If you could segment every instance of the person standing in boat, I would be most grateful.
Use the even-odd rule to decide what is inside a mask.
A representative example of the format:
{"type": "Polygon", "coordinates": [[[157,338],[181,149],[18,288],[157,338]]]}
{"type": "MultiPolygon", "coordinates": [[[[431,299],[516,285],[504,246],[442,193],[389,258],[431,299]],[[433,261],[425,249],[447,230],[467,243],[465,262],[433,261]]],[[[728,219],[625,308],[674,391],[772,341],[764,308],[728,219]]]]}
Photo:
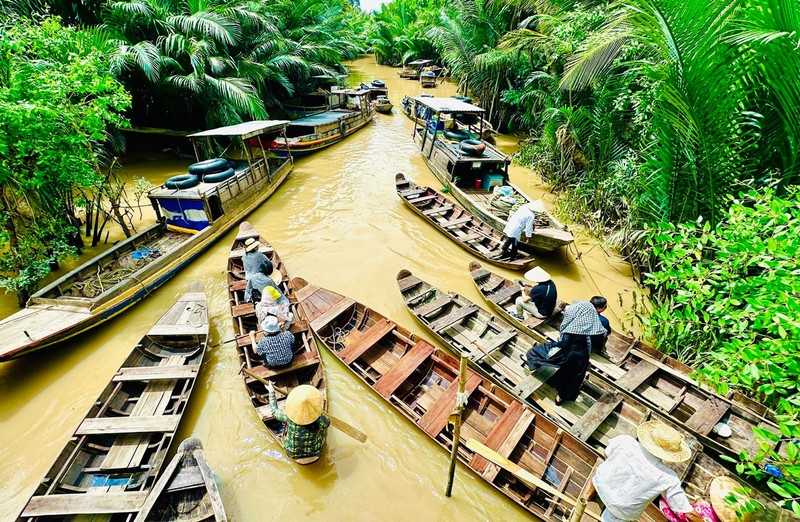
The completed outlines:
{"type": "Polygon", "coordinates": [[[271,381],[268,386],[269,400],[272,415],[276,420],[285,423],[285,432],[283,438],[283,445],[288,457],[295,459],[318,456],[321,452],[325,441],[330,420],[323,412],[324,398],[321,391],[311,385],[301,385],[294,388],[287,397],[285,403],[285,410],[278,407],[274,388],[271,381]]]}
{"type": "Polygon", "coordinates": [[[255,348],[256,354],[262,357],[265,365],[271,368],[278,368],[283,367],[291,363],[293,356],[295,339],[293,334],[287,330],[282,332],[278,319],[272,315],[266,317],[261,324],[264,331],[265,335],[257,344],[255,348]]]}
{"type": "Polygon", "coordinates": [[[521,356],[525,365],[533,372],[544,365],[559,369],[547,380],[558,392],[554,402],[559,405],[566,401],[572,401],[577,398],[588,368],[592,346],[602,342],[606,333],[592,304],[587,301],[576,301],[565,309],[560,329],[560,337],[558,341],[535,345],[526,354],[521,356]]]}
{"type": "Polygon", "coordinates": [[[658,497],[663,495],[672,511],[681,514],[690,522],[703,522],[702,518],[690,503],[681,486],[681,481],[676,473],[665,464],[685,462],[691,457],[692,451],[681,433],[660,421],[649,421],[637,427],[638,441],[629,435],[622,435],[612,438],[605,449],[606,459],[598,468],[591,482],[605,506],[602,516],[602,522],[627,522],[638,521],[649,504],[658,497]]]}
{"type": "Polygon", "coordinates": [[[537,318],[543,319],[553,314],[557,301],[557,291],[556,286],[551,277],[545,270],[537,266],[526,272],[523,276],[530,281],[536,283],[534,286],[529,286],[520,281],[523,290],[523,294],[515,300],[516,310],[508,313],[514,317],[523,321],[525,312],[537,318]]]}
{"type": "Polygon", "coordinates": [[[510,216],[503,230],[506,238],[501,250],[504,255],[508,255],[511,261],[515,260],[517,256],[519,242],[523,231],[530,241],[534,230],[535,213],[530,203],[521,206],[510,216]]]}

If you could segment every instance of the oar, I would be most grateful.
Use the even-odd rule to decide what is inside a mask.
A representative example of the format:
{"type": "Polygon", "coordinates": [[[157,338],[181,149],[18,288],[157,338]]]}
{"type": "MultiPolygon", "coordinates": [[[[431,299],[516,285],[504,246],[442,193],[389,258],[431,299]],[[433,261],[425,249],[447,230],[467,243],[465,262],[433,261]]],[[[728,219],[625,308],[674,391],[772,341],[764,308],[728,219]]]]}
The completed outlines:
{"type": "MultiPolygon", "coordinates": [[[[469,438],[466,443],[466,447],[509,472],[521,481],[531,487],[540,489],[564,501],[573,507],[577,507],[578,501],[571,498],[565,495],[553,487],[518,465],[512,462],[495,451],[481,443],[475,439],[469,438]]],[[[601,520],[600,514],[588,510],[584,512],[596,520],[601,520]]]]}
{"type": "MultiPolygon", "coordinates": [[[[325,414],[330,420],[332,426],[362,443],[366,442],[367,438],[367,435],[345,422],[333,416],[326,412],[325,414]]],[[[263,378],[246,368],[242,368],[242,371],[265,385],[269,385],[269,381],[263,378]]],[[[279,387],[273,385],[274,389],[284,395],[288,396],[289,390],[279,387]]]]}

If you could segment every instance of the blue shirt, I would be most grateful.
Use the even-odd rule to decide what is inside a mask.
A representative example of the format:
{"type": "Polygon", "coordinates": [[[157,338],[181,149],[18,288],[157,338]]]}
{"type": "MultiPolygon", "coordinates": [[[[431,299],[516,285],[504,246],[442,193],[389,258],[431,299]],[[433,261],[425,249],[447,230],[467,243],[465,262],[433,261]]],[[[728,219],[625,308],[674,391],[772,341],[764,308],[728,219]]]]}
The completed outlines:
{"type": "Polygon", "coordinates": [[[248,278],[255,274],[260,272],[267,276],[271,275],[273,268],[273,264],[265,254],[256,250],[251,252],[246,252],[243,257],[243,264],[245,272],[248,278]]]}
{"type": "Polygon", "coordinates": [[[607,318],[600,314],[598,314],[599,316],[600,321],[602,325],[606,330],[609,335],[610,335],[612,330],[611,329],[609,320],[607,318]]]}
{"type": "Polygon", "coordinates": [[[557,301],[557,290],[554,282],[551,280],[544,283],[540,283],[532,287],[528,294],[531,299],[531,301],[536,307],[540,315],[545,316],[549,316],[553,314],[557,301]]]}
{"type": "Polygon", "coordinates": [[[291,361],[293,357],[294,337],[292,333],[288,331],[283,331],[276,334],[268,334],[259,341],[255,349],[256,353],[264,358],[266,366],[271,367],[280,367],[288,365],[291,361]]]}

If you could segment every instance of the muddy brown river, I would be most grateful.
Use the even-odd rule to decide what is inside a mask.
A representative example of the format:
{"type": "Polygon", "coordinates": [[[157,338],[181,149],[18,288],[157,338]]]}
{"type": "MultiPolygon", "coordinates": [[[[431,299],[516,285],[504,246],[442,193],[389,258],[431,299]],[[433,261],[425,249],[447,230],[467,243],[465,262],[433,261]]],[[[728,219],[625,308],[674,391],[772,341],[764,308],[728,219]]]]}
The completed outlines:
{"type": "MultiPolygon", "coordinates": [[[[449,455],[376,395],[321,347],[332,414],[363,430],[370,437],[364,445],[331,428],[322,460],[303,468],[289,460],[268,434],[249,403],[238,369],[238,360],[232,344],[208,349],[198,383],[179,430],[177,440],[196,435],[203,441],[207,458],[215,471],[229,518],[236,521],[277,520],[383,520],[402,521],[531,520],[530,515],[459,464],[452,499],[444,497],[449,455]]],[[[413,123],[399,112],[403,94],[420,94],[419,83],[398,78],[396,69],[376,65],[370,56],[352,63],[351,84],[378,78],[386,81],[395,109],[392,115],[376,114],[374,122],[343,142],[296,162],[295,170],[277,192],[247,218],[277,249],[292,275],[353,297],[433,342],[406,310],[395,282],[395,274],[404,267],[442,288],[456,291],[481,304],[466,267],[473,258],[405,207],[395,193],[394,176],[400,171],[416,183],[441,188],[417,151],[411,137],[413,123]]],[[[203,281],[209,299],[212,343],[232,337],[225,278],[226,260],[235,232],[224,236],[178,276],[129,311],[80,336],[0,366],[0,520],[14,520],[96,398],[138,340],[193,280],[203,281]]],[[[600,292],[610,300],[609,317],[617,328],[623,315],[618,296],[628,305],[635,287],[628,266],[579,233],[574,248],[538,256],[539,264],[552,274],[562,300],[585,299],[600,292]]],[[[127,175],[144,177],[154,184],[185,171],[189,161],[169,157],[125,165],[127,175]]],[[[552,202],[542,182],[527,170],[512,165],[511,180],[530,195],[552,202]]],[[[0,318],[18,310],[12,296],[0,296],[0,318]]],[[[516,150],[516,139],[500,136],[497,145],[509,154],[516,150]]],[[[440,96],[455,95],[455,86],[447,83],[431,91],[440,96]]],[[[81,261],[99,251],[89,249],[81,261]]],[[[491,267],[510,277],[520,276],[491,267]]]]}

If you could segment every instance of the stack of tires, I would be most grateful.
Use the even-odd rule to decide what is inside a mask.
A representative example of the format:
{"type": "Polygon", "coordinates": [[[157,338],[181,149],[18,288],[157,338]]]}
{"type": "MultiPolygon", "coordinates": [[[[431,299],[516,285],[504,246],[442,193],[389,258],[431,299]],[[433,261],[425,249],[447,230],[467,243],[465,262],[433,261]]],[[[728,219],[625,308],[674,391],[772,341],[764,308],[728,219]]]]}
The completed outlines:
{"type": "Polygon", "coordinates": [[[214,158],[189,165],[188,173],[169,178],[165,183],[166,188],[181,189],[185,189],[193,187],[199,184],[201,180],[206,183],[216,183],[227,180],[235,175],[235,170],[232,162],[223,158],[214,158]]]}
{"type": "Polygon", "coordinates": [[[478,140],[471,139],[467,139],[460,142],[459,147],[461,151],[468,155],[473,156],[480,156],[484,153],[486,146],[482,141],[478,140]]]}

